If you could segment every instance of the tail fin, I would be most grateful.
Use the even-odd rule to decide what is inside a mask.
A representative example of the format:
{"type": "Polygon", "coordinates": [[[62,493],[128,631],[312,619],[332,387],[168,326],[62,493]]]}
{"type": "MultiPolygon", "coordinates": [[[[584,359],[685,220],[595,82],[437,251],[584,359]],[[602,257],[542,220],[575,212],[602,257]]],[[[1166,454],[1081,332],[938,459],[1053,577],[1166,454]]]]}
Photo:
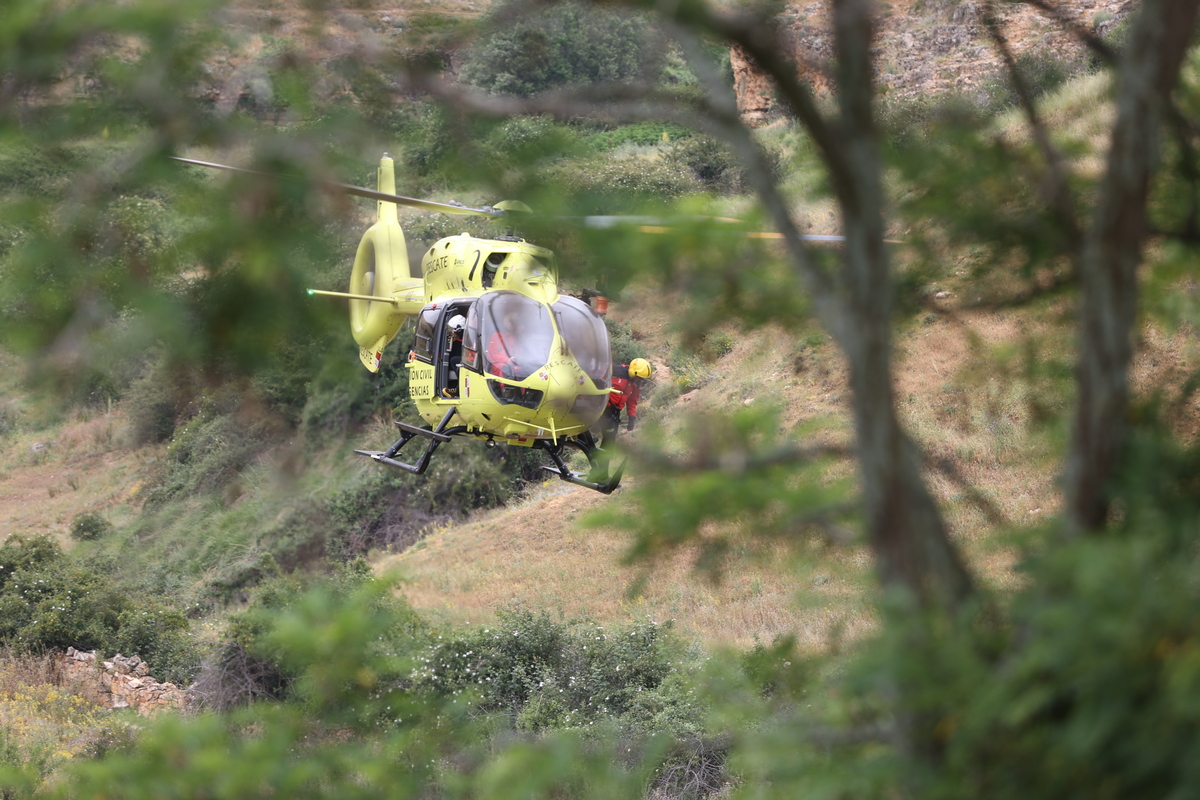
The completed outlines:
{"type": "MultiPolygon", "coordinates": [[[[411,277],[405,238],[399,223],[397,203],[377,200],[377,221],[364,234],[356,252],[351,278],[349,294],[381,298],[375,301],[358,298],[350,300],[351,329],[355,340],[360,345],[360,359],[367,369],[373,372],[378,371],[383,350],[400,329],[408,315],[417,313],[423,305],[422,281],[411,277]]],[[[377,177],[378,191],[395,195],[394,161],[385,154],[381,159],[377,177]]]]}

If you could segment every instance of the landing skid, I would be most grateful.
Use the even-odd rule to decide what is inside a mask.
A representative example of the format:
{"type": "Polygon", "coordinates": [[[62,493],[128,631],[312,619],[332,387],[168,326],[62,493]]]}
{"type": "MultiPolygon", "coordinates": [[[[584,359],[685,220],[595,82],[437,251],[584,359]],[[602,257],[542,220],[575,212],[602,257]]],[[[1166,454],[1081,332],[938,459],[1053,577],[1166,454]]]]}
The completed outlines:
{"type": "MultiPolygon", "coordinates": [[[[545,451],[554,463],[553,467],[544,465],[543,469],[567,482],[607,494],[612,493],[620,484],[625,464],[623,460],[615,471],[609,476],[608,460],[609,454],[598,446],[590,433],[585,433],[581,436],[567,438],[555,443],[545,440],[537,440],[532,447],[545,451]],[[569,444],[585,454],[592,469],[588,473],[570,471],[563,457],[563,450],[569,444]],[[590,479],[600,475],[604,476],[597,480],[590,479]]],[[[424,428],[397,421],[395,423],[401,430],[401,438],[385,451],[355,450],[355,453],[366,456],[379,463],[393,467],[414,475],[422,475],[427,469],[433,454],[442,444],[451,440],[454,435],[468,432],[465,426],[449,427],[449,423],[457,410],[451,407],[435,428],[424,428]],[[427,440],[426,448],[415,464],[406,463],[396,458],[403,447],[417,437],[427,440]]]]}
{"type": "Polygon", "coordinates": [[[545,440],[539,440],[533,447],[545,451],[554,462],[554,467],[545,466],[541,468],[567,482],[578,485],[609,495],[619,486],[625,464],[624,459],[612,474],[599,480],[589,479],[601,472],[608,475],[608,454],[597,445],[589,432],[580,437],[575,437],[558,444],[553,444],[545,440]],[[588,473],[576,472],[569,469],[562,456],[563,448],[567,443],[583,452],[588,459],[591,469],[588,473]]]}
{"type": "Polygon", "coordinates": [[[431,429],[418,427],[399,421],[394,422],[402,431],[400,439],[385,451],[375,451],[355,450],[355,453],[369,457],[379,463],[385,464],[415,475],[420,475],[425,472],[433,454],[441,444],[450,441],[452,435],[464,429],[458,428],[448,428],[449,421],[456,412],[456,408],[450,408],[436,428],[431,429]],[[426,449],[414,465],[397,460],[395,457],[406,444],[418,436],[429,440],[426,449]]]}

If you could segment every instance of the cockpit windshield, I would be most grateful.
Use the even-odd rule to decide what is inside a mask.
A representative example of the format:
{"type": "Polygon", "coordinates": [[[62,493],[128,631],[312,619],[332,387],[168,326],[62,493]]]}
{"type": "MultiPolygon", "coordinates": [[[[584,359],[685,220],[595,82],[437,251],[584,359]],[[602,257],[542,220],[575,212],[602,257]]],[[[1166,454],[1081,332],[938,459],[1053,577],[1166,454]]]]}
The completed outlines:
{"type": "Polygon", "coordinates": [[[554,329],[546,306],[515,292],[499,291],[486,294],[476,303],[472,322],[479,326],[479,348],[484,370],[498,376],[517,381],[523,380],[548,362],[554,335],[554,329]]]}
{"type": "Polygon", "coordinates": [[[560,332],[577,362],[600,390],[609,388],[611,381],[611,354],[608,333],[603,321],[587,304],[573,297],[561,296],[552,306],[557,319],[560,332]]]}

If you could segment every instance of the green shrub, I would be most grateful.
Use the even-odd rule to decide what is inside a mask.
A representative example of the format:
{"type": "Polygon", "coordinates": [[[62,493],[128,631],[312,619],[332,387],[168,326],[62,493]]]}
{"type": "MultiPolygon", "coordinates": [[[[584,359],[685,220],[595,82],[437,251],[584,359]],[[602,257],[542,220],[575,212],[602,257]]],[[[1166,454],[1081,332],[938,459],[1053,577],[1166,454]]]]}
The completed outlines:
{"type": "Polygon", "coordinates": [[[428,176],[442,167],[451,156],[457,138],[453,129],[454,123],[446,112],[439,107],[431,106],[423,106],[418,108],[413,116],[413,121],[406,125],[405,153],[407,166],[418,176],[428,176]]]}
{"type": "Polygon", "coordinates": [[[646,146],[657,145],[679,141],[693,135],[693,131],[676,123],[665,122],[661,123],[649,122],[642,122],[623,126],[610,130],[602,131],[586,136],[586,142],[592,147],[600,151],[608,151],[627,144],[646,146]]]}
{"type": "MultiPolygon", "coordinates": [[[[516,481],[525,466],[524,454],[508,455],[509,447],[488,449],[473,441],[463,440],[440,448],[424,476],[414,476],[384,467],[369,468],[361,482],[337,494],[325,503],[323,511],[330,522],[325,548],[328,556],[340,560],[356,557],[376,548],[403,550],[420,539],[425,532],[437,524],[461,518],[474,509],[494,507],[506,501],[518,487],[516,481]]],[[[412,458],[420,456],[416,447],[424,441],[413,441],[412,458]]]]}
{"type": "Polygon", "coordinates": [[[554,165],[545,170],[545,176],[550,180],[559,182],[564,190],[573,195],[579,210],[591,213],[610,214],[615,209],[628,211],[640,205],[660,206],[667,201],[703,190],[702,185],[687,168],[656,158],[644,158],[634,155],[621,157],[595,158],[554,165]]]}
{"type": "Polygon", "coordinates": [[[101,538],[112,532],[114,528],[112,524],[100,514],[93,512],[88,512],[77,515],[72,521],[70,527],[70,534],[76,541],[88,541],[101,538]]]}
{"type": "MultiPolygon", "coordinates": [[[[707,191],[723,194],[748,191],[749,186],[747,174],[741,163],[726,143],[709,136],[695,135],[673,143],[664,155],[664,162],[688,170],[707,191]]],[[[778,178],[782,176],[784,164],[781,154],[773,149],[765,149],[763,153],[768,162],[771,173],[778,178]]]]}
{"type": "Polygon", "coordinates": [[[144,374],[132,383],[124,402],[131,428],[134,444],[160,443],[170,439],[175,430],[176,418],[176,407],[179,399],[177,382],[168,375],[164,361],[160,358],[148,368],[144,374]]]}
{"type": "MultiPolygon", "coordinates": [[[[1102,35],[1102,40],[1119,55],[1124,49],[1129,39],[1130,25],[1133,15],[1127,15],[1112,24],[1107,24],[1111,19],[1103,19],[1105,12],[1097,12],[1093,20],[1095,26],[1104,28],[1102,35]]],[[[1109,66],[1099,56],[1089,51],[1087,58],[1087,69],[1091,72],[1096,72],[1109,66]]]]}
{"type": "Polygon", "coordinates": [[[146,493],[146,506],[153,508],[173,499],[211,494],[224,488],[258,457],[269,438],[269,425],[264,421],[246,421],[231,412],[207,418],[198,416],[176,432],[168,452],[166,464],[158,484],[146,493]]]}
{"type": "Polygon", "coordinates": [[[631,326],[627,323],[618,323],[607,317],[605,321],[609,334],[613,364],[617,365],[630,363],[634,358],[645,358],[647,354],[645,347],[633,337],[631,326]]]}
{"type": "MultiPolygon", "coordinates": [[[[1067,58],[1042,49],[1030,49],[1016,56],[1016,67],[1035,100],[1058,89],[1071,79],[1087,71],[1087,62],[1082,58],[1067,58]]],[[[980,93],[983,107],[994,114],[1018,105],[1018,96],[1006,72],[999,72],[981,84],[980,93]]]]}
{"type": "Polygon", "coordinates": [[[674,670],[681,653],[679,643],[672,637],[670,624],[660,625],[651,621],[609,630],[595,624],[554,622],[546,612],[513,611],[502,613],[496,625],[478,627],[432,645],[414,676],[417,688],[446,697],[470,691],[481,709],[511,714],[517,726],[531,730],[588,726],[598,721],[628,717],[627,722],[646,730],[655,715],[669,705],[696,725],[696,718],[683,710],[678,695],[667,690],[653,701],[648,699],[674,670]]]}
{"type": "Polygon", "coordinates": [[[701,344],[700,355],[706,361],[714,361],[733,351],[735,342],[734,337],[726,331],[709,331],[705,335],[701,344]]]}
{"type": "Polygon", "coordinates": [[[685,392],[700,388],[709,382],[713,376],[711,370],[700,356],[680,348],[674,348],[671,353],[668,362],[674,383],[681,392],[685,392]]]}
{"type": "Polygon", "coordinates": [[[190,685],[198,673],[205,650],[191,632],[188,620],[180,610],[158,600],[151,599],[142,601],[125,609],[118,615],[115,634],[105,649],[125,654],[136,654],[149,664],[156,679],[182,686],[190,685]]]}
{"type": "Polygon", "coordinates": [[[317,440],[326,435],[343,436],[352,426],[362,423],[376,413],[389,411],[401,418],[415,416],[415,409],[409,396],[409,373],[404,360],[412,334],[402,330],[399,340],[385,358],[378,373],[372,374],[361,368],[356,355],[347,348],[345,358],[327,361],[317,375],[307,386],[307,398],[300,414],[301,426],[310,437],[317,440]]]}
{"type": "MultiPolygon", "coordinates": [[[[334,680],[347,683],[346,691],[371,690],[379,698],[407,681],[407,666],[395,659],[427,640],[428,626],[405,602],[391,593],[389,584],[374,577],[368,564],[360,559],[343,564],[331,574],[301,581],[295,577],[277,576],[259,586],[247,608],[231,617],[227,638],[203,666],[196,685],[203,705],[222,711],[263,699],[286,700],[314,692],[312,673],[342,670],[334,680]],[[346,677],[369,667],[374,670],[370,686],[358,686],[346,677]],[[306,635],[332,625],[339,631],[316,643],[306,635]],[[331,646],[339,649],[336,654],[316,652],[331,646]],[[354,638],[353,644],[337,640],[341,637],[354,638]]],[[[370,697],[359,695],[356,702],[368,702],[370,697]]]]}
{"type": "Polygon", "coordinates": [[[587,84],[629,82],[648,72],[648,62],[656,60],[660,51],[655,33],[647,17],[573,2],[538,7],[536,15],[522,14],[526,7],[516,2],[502,2],[492,6],[486,26],[490,29],[468,52],[461,74],[463,81],[498,94],[529,96],[551,89],[587,84]]]}
{"type": "Polygon", "coordinates": [[[504,163],[526,164],[569,152],[575,147],[578,138],[573,128],[558,124],[550,117],[538,116],[534,117],[514,117],[504,121],[489,134],[485,145],[504,163]]]}
{"type": "Polygon", "coordinates": [[[16,405],[10,402],[0,402],[0,441],[14,434],[19,428],[19,420],[20,414],[16,405]]]}
{"type": "Polygon", "coordinates": [[[0,641],[22,653],[71,648],[137,655],[150,664],[157,678],[187,684],[202,655],[190,634],[185,616],[165,599],[149,597],[113,583],[111,576],[76,561],[47,537],[25,537],[15,534],[0,545],[0,641]]]}
{"type": "Polygon", "coordinates": [[[291,424],[297,424],[301,422],[313,388],[313,377],[319,374],[331,352],[337,352],[346,346],[340,341],[335,342],[328,336],[312,336],[301,339],[293,339],[274,349],[272,360],[254,374],[252,384],[256,394],[291,424]]]}
{"type": "Polygon", "coordinates": [[[86,148],[74,146],[60,146],[49,148],[19,141],[8,144],[0,156],[0,190],[36,196],[57,191],[65,182],[69,181],[76,171],[86,165],[88,156],[86,148]]]}

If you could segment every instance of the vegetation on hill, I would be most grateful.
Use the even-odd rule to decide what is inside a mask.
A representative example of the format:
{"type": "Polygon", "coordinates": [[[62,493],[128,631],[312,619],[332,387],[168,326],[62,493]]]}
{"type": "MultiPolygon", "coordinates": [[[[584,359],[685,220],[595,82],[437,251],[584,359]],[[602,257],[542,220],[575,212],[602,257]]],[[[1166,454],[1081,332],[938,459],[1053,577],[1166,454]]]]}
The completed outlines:
{"type": "MultiPolygon", "coordinates": [[[[0,681],[0,782],[9,796],[187,796],[542,797],[1187,795],[1194,792],[1196,540],[1194,353],[1135,361],[1134,342],[1193,327],[1195,64],[1186,47],[1198,3],[1150,0],[1126,31],[1121,57],[1093,38],[1097,75],[1062,87],[1049,68],[1011,56],[998,21],[984,14],[1013,92],[981,109],[951,98],[880,108],[871,91],[870,28],[859,6],[841,6],[836,116],[778,59],[772,18],[681,3],[612,22],[586,6],[562,7],[554,25],[494,31],[484,22],[463,76],[491,94],[466,93],[437,79],[463,26],[416,15],[403,26],[313,6],[303,36],[273,12],[225,29],[211,2],[72,7],[25,2],[1,13],[0,143],[0,339],[27,374],[0,409],[2,441],[78,416],[124,414],[128,426],[95,446],[149,451],[137,488],[59,524],[59,541],[11,530],[0,551],[0,637],[16,661],[62,645],[138,652],[163,676],[195,681],[205,710],[123,732],[104,719],[81,734],[64,722],[63,701],[0,681]],[[684,553],[718,579],[734,554],[806,560],[857,545],[875,564],[873,624],[809,648],[788,637],[729,653],[700,650],[654,619],[613,626],[525,607],[464,629],[416,611],[362,557],[409,545],[432,527],[508,501],[534,465],[509,452],[461,448],[416,482],[344,458],[406,411],[406,372],[392,360],[376,377],[359,370],[336,308],[304,297],[305,287],[340,288],[362,213],[313,189],[312,178],[361,169],[385,143],[400,156],[401,182],[427,192],[520,196],[566,217],[598,211],[676,215],[674,232],[579,228],[538,217],[528,233],[575,264],[572,279],[629,296],[666,286],[683,319],[647,411],[659,419],[630,447],[632,485],[590,520],[629,533],[640,564],[684,553]],[[894,353],[982,314],[1014,321],[995,349],[973,341],[973,377],[896,375],[894,353]],[[773,79],[792,120],[757,134],[738,122],[712,41],[740,46],[773,79]],[[714,374],[744,329],[772,330],[791,366],[781,393],[714,374]],[[1039,517],[1014,515],[1011,485],[987,483],[988,469],[1013,454],[1027,482],[1064,479],[1039,517]],[[583,57],[633,24],[676,42],[660,63],[634,48],[615,66],[583,57]],[[164,158],[228,150],[279,177],[212,177],[164,158]],[[978,577],[973,538],[1014,553],[1020,576],[996,589],[978,577]],[[794,207],[807,200],[811,224],[834,218],[847,238],[842,248],[811,248],[800,239],[794,207]],[[681,392],[707,392],[724,411],[692,418],[663,411],[681,392]],[[735,211],[781,232],[784,246],[710,218],[735,211]],[[798,412],[785,402],[818,383],[848,398],[798,412]],[[593,85],[634,65],[648,80],[635,95],[593,85]],[[546,63],[502,73],[540,41],[546,63]],[[886,230],[902,231],[912,255],[890,256],[886,230]],[[17,394],[55,398],[34,415],[17,394]]],[[[614,358],[667,346],[614,323],[614,358]]],[[[416,248],[462,224],[421,219],[407,228],[416,248]]]]}

